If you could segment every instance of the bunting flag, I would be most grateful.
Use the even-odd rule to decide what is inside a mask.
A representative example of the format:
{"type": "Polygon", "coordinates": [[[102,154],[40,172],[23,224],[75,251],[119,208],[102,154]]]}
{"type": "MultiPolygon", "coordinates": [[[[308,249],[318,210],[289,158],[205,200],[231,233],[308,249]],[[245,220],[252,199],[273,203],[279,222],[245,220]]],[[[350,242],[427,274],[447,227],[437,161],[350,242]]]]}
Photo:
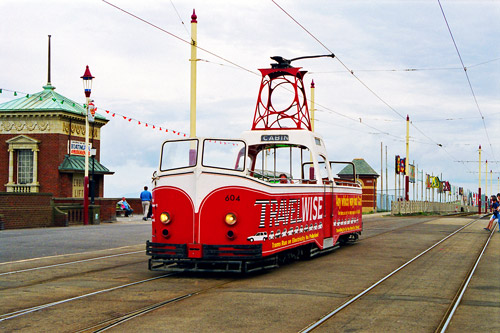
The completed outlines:
{"type": "MultiPolygon", "coordinates": [[[[188,137],[188,134],[184,133],[180,131],[171,130],[161,127],[142,121],[108,110],[103,110],[108,114],[110,114],[112,118],[116,118],[116,116],[120,116],[125,120],[129,122],[137,122],[137,125],[143,125],[149,129],[157,130],[162,132],[169,133],[184,137],[188,137]]],[[[25,95],[26,99],[30,97],[30,94],[23,92],[11,90],[3,88],[0,88],[0,94],[7,92],[11,92],[15,97],[19,94],[25,95]]],[[[64,105],[65,100],[58,100],[55,98],[51,98],[55,102],[59,102],[64,105]]],[[[42,96],[41,95],[39,101],[43,101],[42,96]]],[[[86,108],[86,104],[83,104],[83,107],[86,108]]],[[[72,105],[75,106],[75,104],[72,105]]]]}

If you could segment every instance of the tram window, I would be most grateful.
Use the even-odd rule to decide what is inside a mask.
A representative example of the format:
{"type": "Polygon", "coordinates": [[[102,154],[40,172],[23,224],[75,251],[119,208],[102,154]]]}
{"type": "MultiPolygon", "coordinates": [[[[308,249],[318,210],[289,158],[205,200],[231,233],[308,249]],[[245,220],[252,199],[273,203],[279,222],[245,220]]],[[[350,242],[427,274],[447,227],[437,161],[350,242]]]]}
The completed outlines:
{"type": "Polygon", "coordinates": [[[333,175],[336,180],[340,180],[354,182],[356,179],[356,172],[354,164],[350,162],[330,161],[330,166],[333,175]]]}
{"type": "Polygon", "coordinates": [[[160,171],[164,171],[182,168],[191,167],[196,165],[197,155],[198,140],[182,140],[178,141],[167,141],[163,143],[160,167],[160,171]]]}
{"type": "Polygon", "coordinates": [[[249,157],[252,162],[249,167],[251,175],[257,178],[260,178],[273,183],[297,183],[301,178],[301,171],[302,151],[306,151],[308,155],[310,151],[302,147],[287,145],[260,145],[258,146],[253,146],[249,148],[249,157]],[[286,182],[279,180],[281,174],[285,174],[287,178],[286,182]]]}
{"type": "Polygon", "coordinates": [[[328,182],[329,178],[328,169],[328,163],[325,158],[321,155],[319,155],[318,158],[319,170],[321,179],[323,179],[323,182],[328,182]]]}
{"type": "Polygon", "coordinates": [[[243,141],[235,140],[217,140],[207,139],[204,140],[203,149],[202,165],[206,167],[210,167],[233,170],[243,171],[245,167],[245,150],[246,146],[243,141]]]}

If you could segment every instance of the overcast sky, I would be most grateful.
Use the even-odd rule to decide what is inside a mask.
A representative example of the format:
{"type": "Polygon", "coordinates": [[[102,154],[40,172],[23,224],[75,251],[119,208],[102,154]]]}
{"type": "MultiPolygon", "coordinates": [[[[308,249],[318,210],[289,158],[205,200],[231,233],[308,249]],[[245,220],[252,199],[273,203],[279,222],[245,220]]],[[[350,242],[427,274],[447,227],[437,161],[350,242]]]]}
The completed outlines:
{"type": "MultiPolygon", "coordinates": [[[[2,66],[0,78],[0,103],[14,99],[12,91],[31,93],[39,92],[47,81],[47,35],[52,35],[52,83],[60,94],[81,103],[85,101],[81,80],[86,64],[95,77],[92,94],[99,112],[111,121],[102,128],[101,162],[116,174],[105,177],[105,197],[137,196],[144,185],[150,185],[151,175],[157,167],[162,141],[176,137],[171,130],[189,133],[189,45],[190,17],[194,7],[198,18],[198,45],[212,53],[198,51],[197,135],[234,139],[251,127],[260,80],[257,69],[270,67],[270,56],[278,55],[288,58],[334,52],[337,58],[303,60],[292,63],[309,71],[305,78],[306,87],[314,78],[317,108],[315,130],[324,137],[330,160],[349,160],[362,157],[380,174],[382,141],[385,174],[385,147],[388,156],[389,188],[394,189],[394,155],[405,155],[406,115],[410,116],[410,160],[426,173],[442,176],[453,185],[476,191],[478,187],[478,146],[483,146],[482,161],[487,160],[494,179],[492,189],[488,181],[488,193],[499,192],[500,161],[500,19],[500,1],[460,1],[442,0],[441,5],[454,38],[455,46],[437,0],[405,1],[369,1],[341,0],[307,1],[275,1],[308,31],[303,29],[272,1],[175,0],[139,1],[108,0],[113,4],[159,27],[162,31],[99,0],[46,1],[0,0],[0,62],[2,66]],[[159,126],[170,129],[169,133],[158,131],[159,126]],[[135,119],[130,122],[117,115],[135,119]],[[460,56],[467,70],[465,75],[460,56]]],[[[485,164],[482,165],[483,194],[485,190],[485,164]]]]}

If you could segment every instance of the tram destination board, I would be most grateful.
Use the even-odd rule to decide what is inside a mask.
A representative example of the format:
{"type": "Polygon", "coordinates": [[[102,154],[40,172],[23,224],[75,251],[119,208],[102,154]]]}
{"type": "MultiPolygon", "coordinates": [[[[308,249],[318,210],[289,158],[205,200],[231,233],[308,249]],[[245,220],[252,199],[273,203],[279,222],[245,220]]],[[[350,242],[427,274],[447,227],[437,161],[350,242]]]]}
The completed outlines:
{"type": "Polygon", "coordinates": [[[261,141],[265,142],[270,141],[289,141],[289,136],[287,135],[261,135],[261,141]]]}

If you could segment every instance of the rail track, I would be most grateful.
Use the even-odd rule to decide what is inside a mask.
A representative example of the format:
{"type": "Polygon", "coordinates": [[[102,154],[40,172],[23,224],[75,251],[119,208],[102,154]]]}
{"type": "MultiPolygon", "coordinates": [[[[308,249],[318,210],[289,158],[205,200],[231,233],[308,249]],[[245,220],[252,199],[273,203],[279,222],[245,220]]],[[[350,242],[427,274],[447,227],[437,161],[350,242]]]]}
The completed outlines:
{"type": "MultiPolygon", "coordinates": [[[[440,240],[391,272],[341,305],[300,331],[302,333],[312,332],[342,311],[369,294],[371,291],[380,286],[389,279],[420,258],[424,256],[439,245],[456,235],[475,223],[477,223],[481,218],[472,221],[450,234],[440,240]]],[[[449,306],[435,332],[445,332],[452,319],[456,309],[458,307],[468,285],[474,274],[475,270],[479,263],[495,231],[495,226],[484,243],[478,255],[457,291],[455,296],[451,301],[449,306]]]]}
{"type": "MultiPolygon", "coordinates": [[[[69,327],[66,331],[77,332],[100,332],[120,328],[120,325],[137,325],[137,319],[140,323],[142,318],[161,318],[162,308],[168,308],[167,313],[174,309],[167,307],[186,300],[195,299],[187,304],[201,303],[224,294],[223,290],[237,290],[237,293],[245,292],[256,293],[248,287],[240,287],[247,284],[253,285],[255,280],[259,280],[259,273],[253,278],[225,277],[220,281],[221,275],[207,277],[198,275],[164,274],[129,282],[57,299],[52,302],[40,303],[9,311],[0,316],[0,329],[17,329],[24,328],[25,322],[35,322],[41,318],[46,321],[39,326],[48,330],[48,316],[60,316],[74,308],[89,308],[96,307],[96,311],[86,314],[90,319],[69,327]],[[117,299],[138,298],[137,294],[144,294],[139,303],[135,301],[120,308],[118,303],[111,301],[117,299]],[[113,304],[112,311],[106,312],[106,303],[113,304]],[[162,295],[154,290],[163,290],[162,295]],[[205,293],[205,297],[197,298],[205,293]]],[[[18,269],[1,273],[0,279],[18,279],[29,285],[29,279],[46,272],[66,270],[70,272],[77,266],[95,265],[99,262],[111,262],[103,268],[103,273],[118,258],[136,255],[141,251],[129,251],[122,253],[75,260],[54,264],[18,269]]],[[[418,259],[449,239],[465,230],[478,220],[474,220],[442,239],[431,247],[362,292],[356,299],[347,301],[323,319],[306,327],[302,332],[309,332],[319,328],[358,300],[364,297],[379,286],[418,259]]],[[[410,227],[415,226],[422,229],[421,223],[432,221],[432,219],[416,219],[402,224],[391,226],[388,231],[376,230],[375,234],[363,238],[361,244],[378,236],[386,236],[392,232],[411,234],[410,227]]],[[[111,267],[112,271],[119,269],[123,272],[114,273],[112,282],[119,276],[121,280],[124,275],[135,271],[139,274],[147,274],[143,271],[137,271],[137,264],[133,262],[129,266],[111,267]]],[[[101,277],[99,268],[89,267],[89,273],[84,272],[84,278],[94,279],[94,273],[101,277]]],[[[318,262],[314,260],[290,266],[287,269],[294,271],[298,265],[314,265],[318,262]]],[[[65,280],[63,275],[56,278],[57,285],[64,285],[73,282],[65,280]]],[[[283,273],[280,270],[266,274],[270,277],[277,277],[283,273]]],[[[318,259],[336,261],[335,254],[318,259]]],[[[41,288],[51,288],[50,284],[45,283],[41,288]]],[[[352,250],[348,248],[340,252],[346,254],[352,250]]],[[[299,327],[291,331],[300,331],[299,327]]],[[[26,291],[21,289],[22,295],[26,291]]],[[[390,222],[384,226],[389,227],[390,222]]],[[[146,273],[151,276],[152,272],[146,273]]]]}

